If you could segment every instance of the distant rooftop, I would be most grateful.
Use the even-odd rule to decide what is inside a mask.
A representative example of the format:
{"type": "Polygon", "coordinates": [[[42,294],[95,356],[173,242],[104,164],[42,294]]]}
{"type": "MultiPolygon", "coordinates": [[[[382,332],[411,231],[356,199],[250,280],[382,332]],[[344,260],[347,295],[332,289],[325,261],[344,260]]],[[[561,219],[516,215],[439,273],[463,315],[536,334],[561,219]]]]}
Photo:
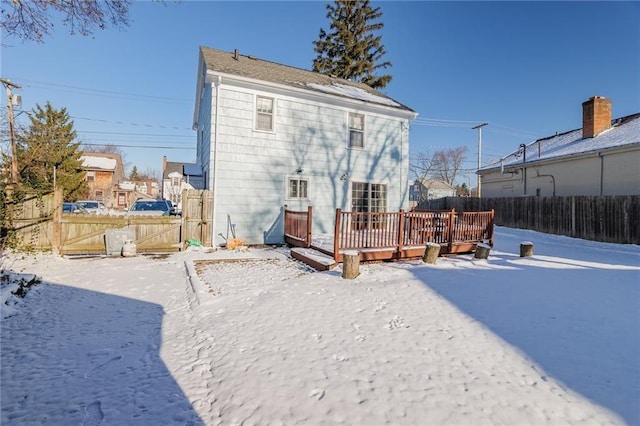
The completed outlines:
{"type": "Polygon", "coordinates": [[[525,149],[520,148],[516,151],[480,169],[486,170],[522,164],[525,160],[526,154],[526,163],[583,154],[612,148],[630,145],[640,145],[640,113],[611,120],[610,128],[591,138],[583,138],[582,128],[539,139],[527,144],[525,149]]]}

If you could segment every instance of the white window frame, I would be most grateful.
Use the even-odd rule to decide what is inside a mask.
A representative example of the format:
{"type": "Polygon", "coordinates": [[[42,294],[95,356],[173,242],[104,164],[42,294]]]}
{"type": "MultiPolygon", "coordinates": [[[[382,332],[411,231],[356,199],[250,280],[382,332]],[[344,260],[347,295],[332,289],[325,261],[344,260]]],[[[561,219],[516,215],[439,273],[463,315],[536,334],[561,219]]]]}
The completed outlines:
{"type": "Polygon", "coordinates": [[[86,171],[86,180],[89,182],[94,182],[95,180],[95,171],[86,171]]]}
{"type": "Polygon", "coordinates": [[[350,112],[349,111],[347,121],[348,127],[347,144],[348,148],[353,149],[365,149],[366,131],[366,117],[364,113],[350,112]],[[355,117],[360,117],[361,121],[361,128],[359,129],[352,125],[352,118],[357,118],[355,117]],[[354,141],[352,139],[352,134],[357,134],[361,135],[361,144],[357,145],[354,145],[354,141]]]}
{"type": "Polygon", "coordinates": [[[297,175],[294,176],[288,176],[286,180],[286,200],[309,200],[309,178],[297,175]],[[293,196],[292,194],[291,187],[292,182],[297,182],[296,189],[297,195],[293,196]],[[300,195],[301,189],[300,183],[305,181],[305,185],[304,192],[305,192],[304,196],[300,195]]]}
{"type": "Polygon", "coordinates": [[[255,100],[255,107],[254,109],[255,113],[254,124],[254,130],[262,132],[268,132],[272,133],[275,132],[275,98],[267,96],[260,95],[256,95],[255,100]],[[259,110],[259,100],[263,99],[271,101],[271,112],[265,112],[259,110]],[[270,115],[271,120],[270,124],[270,128],[261,128],[259,125],[260,121],[259,118],[261,115],[264,116],[270,115]]]}

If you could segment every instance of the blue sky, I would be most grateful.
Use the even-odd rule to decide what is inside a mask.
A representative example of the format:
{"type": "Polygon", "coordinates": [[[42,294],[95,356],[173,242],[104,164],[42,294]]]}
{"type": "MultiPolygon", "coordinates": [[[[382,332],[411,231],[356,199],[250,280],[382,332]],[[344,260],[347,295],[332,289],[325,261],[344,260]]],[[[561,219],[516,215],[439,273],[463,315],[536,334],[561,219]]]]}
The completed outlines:
{"type": "MultiPolygon", "coordinates": [[[[374,2],[383,12],[382,40],[393,67],[389,69],[394,79],[383,91],[420,114],[411,127],[411,153],[430,152],[451,147],[468,146],[466,181],[476,182],[470,173],[477,167],[477,131],[470,129],[477,123],[490,122],[483,130],[482,150],[483,164],[512,152],[522,143],[581,126],[581,103],[594,95],[611,98],[614,118],[640,112],[640,2],[374,2]]],[[[320,28],[329,28],[324,2],[238,2],[196,1],[168,2],[137,2],[131,8],[131,26],[125,29],[109,28],[90,37],[72,36],[61,25],[41,44],[2,37],[1,76],[21,85],[24,111],[50,101],[55,108],[66,107],[82,142],[122,145],[128,167],[135,165],[141,170],[161,170],[163,154],[171,161],[195,162],[196,133],[191,130],[199,45],[246,54],[288,65],[310,69],[314,55],[312,42],[317,39],[320,28]]],[[[26,113],[17,118],[24,123],[26,113]]]]}

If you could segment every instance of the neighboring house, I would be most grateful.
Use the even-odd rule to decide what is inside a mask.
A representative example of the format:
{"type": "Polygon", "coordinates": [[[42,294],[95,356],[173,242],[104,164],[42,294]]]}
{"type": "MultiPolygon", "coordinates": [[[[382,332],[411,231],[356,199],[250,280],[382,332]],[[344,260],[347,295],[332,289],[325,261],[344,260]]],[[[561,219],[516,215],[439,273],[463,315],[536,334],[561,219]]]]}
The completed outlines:
{"type": "Polygon", "coordinates": [[[119,190],[119,184],[124,181],[124,168],[120,154],[110,153],[98,153],[88,152],[81,154],[82,168],[85,172],[86,179],[89,189],[88,200],[102,201],[109,208],[125,208],[127,205],[127,200],[126,191],[119,190]]]}
{"type": "Polygon", "coordinates": [[[428,179],[416,179],[413,183],[410,182],[409,193],[409,208],[414,208],[422,201],[430,200],[448,197],[452,197],[456,196],[456,189],[445,181],[428,179]]]}
{"type": "Polygon", "coordinates": [[[409,124],[417,116],[416,112],[366,85],[239,54],[200,47],[194,117],[194,128],[197,132],[197,162],[202,168],[206,188],[211,190],[214,198],[212,226],[215,245],[225,242],[221,235],[228,235],[228,217],[235,226],[237,235],[249,244],[283,243],[283,205],[293,210],[305,210],[312,205],[314,233],[333,233],[336,207],[348,211],[396,211],[408,207],[409,124]]]}
{"type": "Polygon", "coordinates": [[[480,170],[482,197],[523,196],[621,195],[640,195],[640,113],[611,120],[611,101],[602,97],[593,97],[583,103],[583,123],[582,128],[540,139],[528,144],[521,144],[517,151],[480,170]]]}
{"type": "Polygon", "coordinates": [[[182,210],[182,191],[189,189],[205,189],[204,177],[202,169],[199,165],[190,163],[168,162],[165,155],[163,161],[162,189],[161,193],[163,198],[170,200],[178,210],[182,210]]]}

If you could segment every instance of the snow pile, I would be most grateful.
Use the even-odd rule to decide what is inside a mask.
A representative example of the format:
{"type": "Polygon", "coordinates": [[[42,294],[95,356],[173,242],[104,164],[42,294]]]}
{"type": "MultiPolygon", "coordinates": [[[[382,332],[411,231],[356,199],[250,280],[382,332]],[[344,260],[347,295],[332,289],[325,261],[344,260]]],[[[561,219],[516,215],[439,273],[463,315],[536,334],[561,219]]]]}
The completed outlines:
{"type": "Polygon", "coordinates": [[[374,424],[639,424],[640,340],[636,327],[640,320],[640,247],[599,243],[497,227],[496,244],[488,260],[474,260],[472,255],[441,258],[432,266],[419,261],[362,265],[357,280],[342,280],[340,270],[314,272],[290,258],[285,248],[208,252],[201,250],[154,257],[68,259],[53,256],[10,260],[11,270],[42,275],[43,283],[31,289],[17,313],[2,319],[2,424],[100,424],[374,424]],[[534,242],[536,255],[520,259],[518,251],[521,240],[534,242]]]}

